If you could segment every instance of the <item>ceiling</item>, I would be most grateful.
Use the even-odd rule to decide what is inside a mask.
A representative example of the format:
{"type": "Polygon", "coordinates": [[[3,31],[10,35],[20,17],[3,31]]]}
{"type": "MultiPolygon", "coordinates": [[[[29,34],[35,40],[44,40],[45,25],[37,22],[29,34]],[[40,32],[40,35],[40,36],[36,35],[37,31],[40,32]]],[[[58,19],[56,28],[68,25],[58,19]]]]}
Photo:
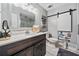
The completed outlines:
{"type": "Polygon", "coordinates": [[[44,8],[44,9],[48,11],[52,9],[56,8],[65,4],[66,3],[39,3],[40,6],[44,8]]]}

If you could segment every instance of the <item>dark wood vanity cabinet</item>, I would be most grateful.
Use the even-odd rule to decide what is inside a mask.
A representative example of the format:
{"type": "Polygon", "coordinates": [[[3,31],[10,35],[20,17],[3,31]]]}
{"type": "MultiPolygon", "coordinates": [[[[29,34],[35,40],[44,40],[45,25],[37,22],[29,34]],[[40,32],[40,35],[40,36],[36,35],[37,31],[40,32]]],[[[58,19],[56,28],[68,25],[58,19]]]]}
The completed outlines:
{"type": "Polygon", "coordinates": [[[45,55],[46,51],[46,49],[45,42],[47,41],[43,40],[42,41],[36,44],[33,48],[33,53],[34,51],[33,55],[37,56],[41,56],[45,55]]]}
{"type": "Polygon", "coordinates": [[[43,35],[40,35],[26,39],[13,43],[0,47],[0,55],[3,56],[44,56],[46,53],[46,34],[41,34],[43,35]]]}
{"type": "Polygon", "coordinates": [[[44,56],[46,52],[45,40],[42,41],[38,43],[33,46],[23,50],[20,52],[16,54],[13,55],[18,56],[44,56]]]}

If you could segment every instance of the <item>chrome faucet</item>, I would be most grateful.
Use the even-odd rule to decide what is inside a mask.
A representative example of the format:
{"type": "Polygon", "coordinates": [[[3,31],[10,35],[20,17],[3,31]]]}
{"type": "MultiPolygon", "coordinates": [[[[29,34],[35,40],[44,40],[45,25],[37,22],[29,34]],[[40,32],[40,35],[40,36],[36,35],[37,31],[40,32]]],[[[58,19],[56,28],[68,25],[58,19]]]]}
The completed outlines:
{"type": "Polygon", "coordinates": [[[2,28],[4,31],[4,37],[6,38],[8,34],[10,31],[11,30],[7,31],[9,28],[7,20],[4,20],[2,24],[2,28]]]}

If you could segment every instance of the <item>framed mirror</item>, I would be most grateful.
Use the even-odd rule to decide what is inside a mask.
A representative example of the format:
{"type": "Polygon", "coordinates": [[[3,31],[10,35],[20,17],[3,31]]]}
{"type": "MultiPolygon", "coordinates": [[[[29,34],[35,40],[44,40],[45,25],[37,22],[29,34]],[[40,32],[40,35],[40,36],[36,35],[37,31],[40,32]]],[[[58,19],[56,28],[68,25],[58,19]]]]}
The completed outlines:
{"type": "Polygon", "coordinates": [[[17,14],[15,13],[10,14],[12,15],[11,25],[11,29],[15,29],[28,28],[26,27],[31,28],[32,28],[32,27],[35,23],[35,15],[29,13],[30,15],[22,13],[17,14]]]}
{"type": "Polygon", "coordinates": [[[26,27],[32,27],[33,26],[35,22],[35,18],[33,17],[28,16],[24,14],[20,13],[20,27],[23,27],[21,28],[26,27]]]}

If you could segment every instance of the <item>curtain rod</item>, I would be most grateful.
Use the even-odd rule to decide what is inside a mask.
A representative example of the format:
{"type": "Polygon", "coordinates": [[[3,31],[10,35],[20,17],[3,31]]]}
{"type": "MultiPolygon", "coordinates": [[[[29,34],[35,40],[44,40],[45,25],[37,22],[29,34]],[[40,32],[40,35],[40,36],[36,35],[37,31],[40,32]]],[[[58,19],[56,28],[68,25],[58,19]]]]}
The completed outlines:
{"type": "Polygon", "coordinates": [[[58,16],[62,14],[70,12],[71,15],[71,12],[76,10],[78,9],[69,9],[69,11],[67,11],[59,13],[59,12],[56,14],[54,14],[46,17],[50,17],[58,15],[58,16]]]}

